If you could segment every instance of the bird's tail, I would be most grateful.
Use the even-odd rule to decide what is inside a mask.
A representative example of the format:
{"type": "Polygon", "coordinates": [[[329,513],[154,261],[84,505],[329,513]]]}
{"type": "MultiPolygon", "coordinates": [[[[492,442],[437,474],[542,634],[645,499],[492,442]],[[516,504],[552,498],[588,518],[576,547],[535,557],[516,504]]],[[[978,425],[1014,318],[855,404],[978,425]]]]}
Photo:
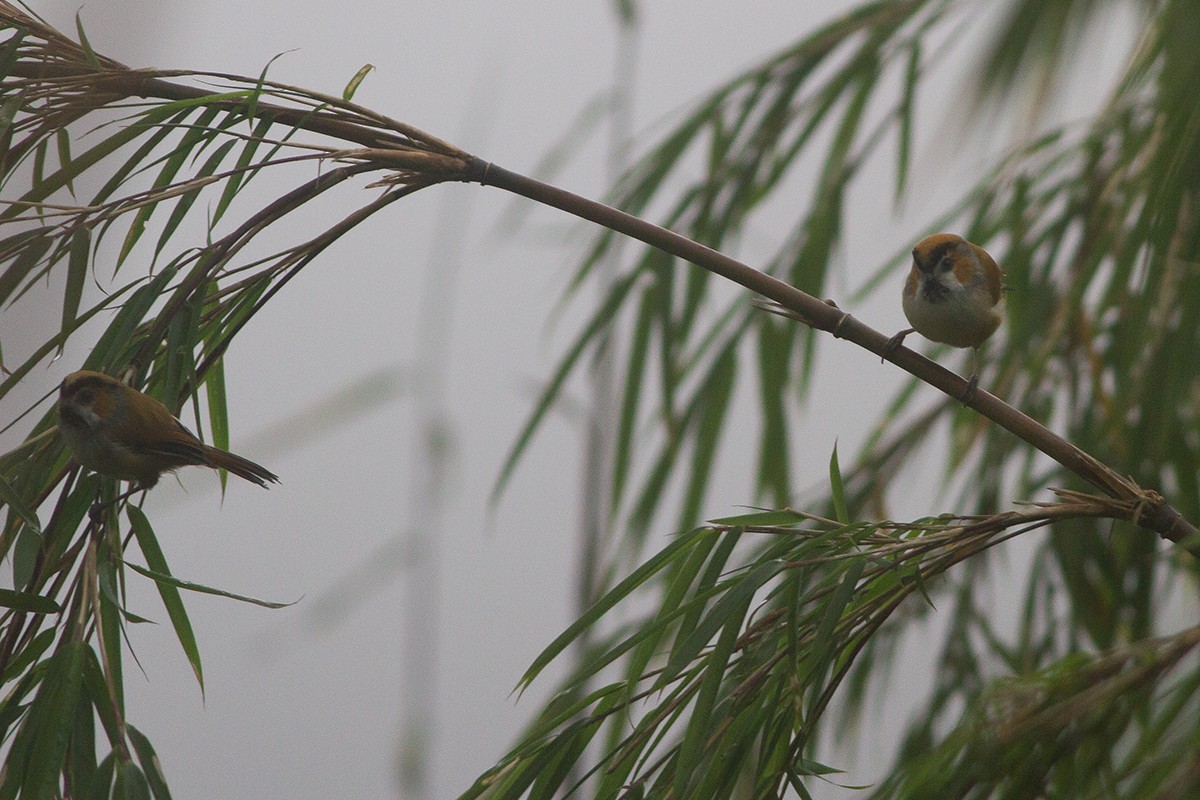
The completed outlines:
{"type": "Polygon", "coordinates": [[[205,444],[205,454],[211,466],[223,469],[242,478],[265,488],[268,482],[276,483],[280,480],[275,474],[258,464],[238,455],[205,444]]]}

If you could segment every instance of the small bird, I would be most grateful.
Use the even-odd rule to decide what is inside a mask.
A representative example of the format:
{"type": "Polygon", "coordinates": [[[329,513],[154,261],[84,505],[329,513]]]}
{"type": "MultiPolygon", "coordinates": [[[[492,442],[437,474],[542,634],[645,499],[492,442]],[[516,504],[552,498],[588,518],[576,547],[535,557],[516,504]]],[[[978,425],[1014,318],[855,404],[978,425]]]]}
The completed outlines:
{"type": "Polygon", "coordinates": [[[265,488],[268,482],[278,482],[278,477],[267,469],[245,458],[206,444],[191,432],[158,400],[102,373],[84,370],[67,375],[60,386],[58,403],[59,429],[77,461],[83,466],[103,475],[133,482],[135,486],[123,496],[154,487],[162,474],[190,464],[223,469],[265,488]]]}
{"type": "Polygon", "coordinates": [[[978,246],[955,234],[941,233],[923,238],[913,249],[913,264],[903,290],[903,311],[912,327],[901,331],[889,340],[886,352],[890,353],[901,344],[906,336],[914,331],[933,341],[961,348],[971,347],[974,352],[974,367],[963,401],[968,401],[975,391],[978,380],[980,346],[994,333],[1002,321],[1005,307],[1003,273],[989,254],[978,246]]]}

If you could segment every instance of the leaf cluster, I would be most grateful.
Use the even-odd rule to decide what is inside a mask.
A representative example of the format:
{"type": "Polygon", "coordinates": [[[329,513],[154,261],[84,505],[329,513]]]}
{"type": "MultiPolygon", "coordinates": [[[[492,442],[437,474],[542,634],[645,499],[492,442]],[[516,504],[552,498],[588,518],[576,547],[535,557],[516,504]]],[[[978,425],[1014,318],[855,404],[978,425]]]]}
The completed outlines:
{"type": "MultiPolygon", "coordinates": [[[[266,303],[331,243],[392,202],[462,171],[469,157],[444,142],[351,102],[369,66],[353,77],[339,97],[291,87],[268,79],[178,71],[134,70],[92,51],[81,24],[76,42],[14,4],[0,4],[0,310],[26,300],[41,283],[62,287],[61,323],[55,333],[31,351],[0,359],[0,399],[55,356],[90,323],[102,326],[82,367],[115,374],[163,400],[175,412],[192,399],[195,429],[217,446],[228,447],[229,425],[222,357],[235,337],[266,303]],[[350,181],[377,172],[375,196],[306,240],[263,258],[248,255],[260,233],[350,181]],[[299,177],[293,188],[259,208],[244,209],[244,189],[266,170],[299,177]],[[138,275],[127,275],[132,261],[147,265],[138,275]]],[[[128,580],[153,580],[177,638],[203,691],[200,651],[182,599],[182,591],[216,594],[271,607],[279,606],[173,577],[148,518],[131,505],[123,532],[118,508],[92,502],[115,496],[114,482],[80,474],[56,434],[54,411],[43,409],[24,443],[0,457],[0,554],[13,564],[13,586],[0,591],[0,740],[6,742],[0,797],[170,797],[149,740],[124,719],[123,644],[127,626],[148,621],[126,606],[128,580]],[[105,740],[112,752],[98,760],[97,749],[105,740]]]]}
{"type": "MultiPolygon", "coordinates": [[[[1059,796],[1189,794],[1196,738],[1184,725],[1196,703],[1195,633],[1155,630],[1164,590],[1175,580],[1193,590],[1195,572],[1149,530],[1194,553],[1187,520],[1200,518],[1200,397],[1192,354],[1200,347],[1199,112],[1192,99],[1200,24],[1182,0],[1137,6],[1144,24],[1131,59],[1102,109],[1084,124],[1057,124],[1011,150],[930,227],[953,227],[999,256],[1014,290],[1008,327],[984,381],[998,395],[973,404],[1006,425],[997,429],[945,397],[920,406],[915,382],[902,390],[848,470],[833,462],[829,485],[796,502],[792,417],[810,390],[819,328],[873,349],[884,337],[822,302],[843,232],[847,197],[869,159],[891,156],[896,198],[906,194],[924,87],[954,40],[980,17],[978,1],[869,1],[717,88],[661,139],[613,190],[621,213],[485,163],[427,134],[351,102],[365,67],[337,97],[254,77],[130,69],[93,51],[0,0],[0,265],[0,308],[11,307],[47,278],[64,286],[59,332],[5,369],[0,399],[92,320],[106,323],[84,366],[127,376],[177,410],[192,398],[196,428],[221,446],[229,433],[221,358],[246,322],[331,243],[395,201],[442,180],[480,181],[606,224],[567,290],[586,284],[619,231],[652,243],[608,289],[559,365],[514,447],[501,487],[578,366],[601,346],[614,346],[624,370],[608,514],[622,536],[597,604],[534,661],[523,687],[574,642],[586,640],[586,655],[514,749],[468,791],[466,797],[550,797],[570,788],[606,797],[808,796],[810,781],[831,775],[819,748],[886,683],[898,644],[937,604],[949,616],[931,695],[879,797],[1018,797],[1032,788],[1059,796]],[[780,509],[699,526],[735,396],[749,378],[758,397],[757,496],[780,509]],[[901,524],[886,521],[889,492],[924,445],[946,431],[958,512],[901,524]],[[819,166],[796,224],[767,265],[778,281],[724,256],[809,159],[819,166]],[[257,235],[299,209],[366,179],[376,196],[313,237],[263,259],[248,255],[257,235]],[[995,625],[986,594],[995,546],[1037,528],[1016,632],[995,625]],[[265,170],[303,177],[262,208],[240,209],[245,186],[265,170]],[[810,324],[767,314],[713,277],[732,277],[810,324]],[[645,559],[649,531],[662,526],[670,497],[675,540],[645,559]],[[1061,488],[1056,503],[1008,508],[1054,485],[1061,488]],[[132,280],[121,271],[137,253],[151,268],[132,280]],[[187,226],[200,224],[205,244],[180,248],[187,226]],[[661,228],[631,216],[661,214],[661,228]],[[114,247],[113,270],[96,269],[114,247]]],[[[115,489],[70,467],[47,412],[18,450],[0,457],[1,553],[14,563],[14,586],[0,594],[0,735],[9,743],[0,799],[26,789],[76,795],[167,794],[147,741],[124,720],[121,637],[140,617],[125,607],[126,566],[154,581],[198,681],[203,671],[179,590],[215,591],[173,577],[145,515],[88,512],[93,498],[115,489]],[[96,719],[113,753],[96,759],[96,719]],[[135,540],[147,566],[126,559],[135,540]]],[[[990,55],[981,104],[1031,79],[1049,87],[1060,51],[1105,3],[1017,2],[990,55]]],[[[891,360],[945,390],[949,381],[907,350],[891,360]]],[[[882,286],[901,261],[882,263],[851,303],[882,286]]]]}
{"type": "MultiPolygon", "coordinates": [[[[1200,74],[1196,48],[1182,44],[1200,25],[1185,3],[1138,4],[1140,26],[1127,64],[1096,114],[1083,122],[1052,121],[985,170],[926,231],[953,229],[997,255],[1012,291],[1003,342],[990,349],[984,385],[1029,419],[1041,421],[1109,466],[1115,481],[1163,491],[1185,519],[1200,519],[1200,408],[1195,353],[1200,346],[1200,246],[1194,214],[1200,194],[1200,111],[1183,86],[1200,74]]],[[[1057,796],[1190,796],[1196,741],[1181,728],[1196,700],[1190,631],[1155,641],[1168,588],[1181,582],[1194,595],[1195,566],[1138,529],[1135,514],[1056,516],[1030,544],[1029,569],[1006,593],[1021,600],[1015,632],[995,623],[993,569],[982,551],[930,591],[951,621],[938,652],[933,690],[880,797],[1023,797],[1052,791],[1057,796]],[[1068,708],[1054,741],[1015,778],[1010,770],[1037,739],[1040,729],[1011,722],[1011,739],[990,741],[993,686],[1047,685],[1045,673],[1060,679],[1037,708],[1049,718],[1068,708]],[[1104,682],[1107,668],[1133,658],[1167,665],[1104,682]],[[1169,748],[1151,765],[1134,759],[1160,746],[1169,748]]],[[[897,197],[905,194],[927,79],[984,16],[980,3],[867,3],[715,90],[656,143],[617,186],[611,202],[632,213],[661,213],[662,223],[716,249],[735,248],[757,210],[786,188],[781,178],[814,154],[821,170],[791,234],[770,263],[770,271],[812,294],[824,293],[842,230],[847,194],[864,162],[891,149],[897,197]]],[[[798,505],[829,516],[836,492],[819,490],[797,502],[789,455],[803,448],[787,423],[807,394],[816,351],[814,331],[720,294],[710,274],[681,270],[671,257],[647,247],[615,282],[562,361],[513,456],[518,456],[571,373],[601,346],[617,348],[623,391],[611,510],[614,527],[627,532],[609,574],[639,560],[646,534],[667,514],[682,529],[696,524],[711,486],[711,464],[728,431],[730,400],[749,381],[759,402],[757,492],[772,507],[798,505]]],[[[691,691],[654,705],[634,688],[668,692],[633,654],[624,657],[617,705],[607,696],[617,645],[584,656],[555,707],[474,791],[483,797],[540,796],[566,784],[536,775],[574,758],[597,764],[599,796],[773,797],[788,783],[803,796],[804,748],[818,739],[783,678],[754,697],[762,713],[741,729],[732,699],[754,669],[714,626],[703,644],[721,654],[692,674],[691,691]],[[609,712],[633,720],[598,745],[609,712]],[[795,747],[784,759],[777,747],[790,713],[795,747]],[[712,737],[712,750],[695,750],[697,715],[712,737]],[[645,758],[624,758],[635,734],[645,758]],[[632,717],[633,696],[650,705],[643,716],[632,717]],[[697,713],[701,686],[716,687],[697,713]]],[[[943,458],[957,513],[1001,514],[1012,501],[1058,487],[1084,489],[1080,471],[943,396],[923,402],[915,379],[899,392],[840,482],[851,517],[888,518],[888,497],[916,465],[929,473],[928,442],[942,434],[951,445],[943,458]]],[[[1010,98],[1033,84],[1043,109],[1074,44],[1114,3],[1014,2],[980,62],[979,93],[961,103],[980,118],[1012,109],[1010,98]]],[[[885,691],[899,640],[915,635],[927,613],[910,603],[874,632],[847,668],[845,701],[829,729],[846,727],[874,691],[885,691]]],[[[768,592],[756,571],[765,547],[723,563],[727,594],[768,592]]],[[[641,587],[643,603],[666,604],[681,595],[673,580],[688,560],[682,555],[641,587]]],[[[849,300],[856,303],[893,280],[902,256],[884,261],[849,300]]],[[[613,237],[605,232],[580,268],[575,285],[591,280],[613,237]]],[[[833,603],[834,631],[852,641],[846,608],[833,603]]],[[[665,625],[654,630],[660,654],[680,647],[665,625]]],[[[644,619],[620,628],[631,641],[654,624],[644,619]]],[[[617,576],[599,606],[627,590],[617,576]]],[[[614,621],[587,615],[595,636],[614,621]]],[[[741,623],[744,635],[758,619],[747,610],[741,623]]],[[[767,649],[785,651],[780,635],[767,649]]]]}

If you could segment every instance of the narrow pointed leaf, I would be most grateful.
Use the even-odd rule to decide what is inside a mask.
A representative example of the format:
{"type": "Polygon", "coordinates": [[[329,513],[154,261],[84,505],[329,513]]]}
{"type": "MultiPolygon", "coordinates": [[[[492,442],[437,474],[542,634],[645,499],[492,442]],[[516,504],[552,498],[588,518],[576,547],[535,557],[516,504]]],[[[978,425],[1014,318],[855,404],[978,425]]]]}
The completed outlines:
{"type": "Polygon", "coordinates": [[[348,83],[342,93],[342,99],[348,102],[352,100],[355,93],[359,86],[369,73],[375,69],[374,65],[368,63],[361,67],[348,83]]]}
{"type": "Polygon", "coordinates": [[[202,694],[204,690],[203,674],[198,646],[177,586],[169,579],[170,571],[148,519],[139,507],[128,505],[126,509],[138,545],[153,571],[164,579],[155,579],[155,583],[173,626],[177,637],[199,684],[202,694]]]}
{"type": "Polygon", "coordinates": [[[126,729],[127,734],[144,772],[153,796],[157,800],[170,800],[171,797],[159,759],[149,739],[135,727],[127,724],[126,729]]]}
{"type": "Polygon", "coordinates": [[[20,494],[4,477],[0,474],[0,502],[6,505],[22,519],[34,534],[41,534],[42,526],[35,509],[28,504],[20,494]]]}
{"type": "Polygon", "coordinates": [[[124,564],[139,573],[153,580],[161,587],[165,586],[183,589],[199,593],[223,597],[273,609],[285,608],[294,605],[299,601],[285,602],[269,601],[238,594],[223,590],[214,588],[177,578],[165,572],[149,569],[125,560],[124,564]]]}
{"type": "Polygon", "coordinates": [[[835,442],[829,464],[829,473],[832,499],[837,519],[841,524],[846,525],[850,524],[850,519],[846,504],[845,494],[841,470],[838,462],[837,447],[835,442]]]}
{"type": "Polygon", "coordinates": [[[41,595],[0,588],[0,606],[33,613],[44,614],[53,614],[60,612],[60,606],[52,599],[41,595]]]}
{"type": "Polygon", "coordinates": [[[89,227],[79,226],[71,235],[66,282],[63,305],[62,324],[61,329],[65,335],[74,330],[88,269],[90,256],[91,235],[89,227]]]}
{"type": "Polygon", "coordinates": [[[580,632],[590,627],[605,614],[649,579],[671,563],[699,539],[714,534],[711,529],[699,528],[680,536],[665,548],[646,561],[598,601],[542,651],[517,684],[518,689],[527,688],[542,670],[577,638],[580,632]]]}
{"type": "Polygon", "coordinates": [[[97,70],[103,70],[96,54],[93,50],[87,37],[83,26],[81,17],[82,11],[76,11],[75,19],[79,43],[89,64],[97,70]]]}

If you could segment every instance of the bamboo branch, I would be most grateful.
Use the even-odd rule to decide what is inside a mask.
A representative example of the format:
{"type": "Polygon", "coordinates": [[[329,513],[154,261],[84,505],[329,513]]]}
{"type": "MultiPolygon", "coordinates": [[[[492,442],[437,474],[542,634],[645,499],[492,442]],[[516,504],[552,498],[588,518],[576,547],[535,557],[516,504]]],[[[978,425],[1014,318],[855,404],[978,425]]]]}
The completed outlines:
{"type": "MultiPolygon", "coordinates": [[[[968,381],[907,347],[887,348],[889,337],[854,318],[830,300],[823,301],[757,269],[671,231],[614,208],[475,158],[462,179],[500,188],[559,209],[634,238],[733,281],[778,304],[807,325],[859,345],[956,399],[965,396],[968,381]]],[[[1130,521],[1173,542],[1200,559],[1200,532],[1153,490],[1145,490],[1029,416],[980,388],[967,399],[967,405],[1034,447],[1110,497],[1131,504],[1130,521]]]]}
{"type": "MultiPolygon", "coordinates": [[[[857,344],[956,399],[965,396],[968,381],[905,346],[888,350],[888,337],[844,312],[831,300],[822,301],[770,275],[662,227],[603,204],[488,163],[418,129],[342,99],[267,81],[217,73],[131,69],[110,59],[82,53],[75,44],[0,0],[0,22],[30,30],[47,41],[55,59],[18,58],[9,73],[27,82],[30,88],[56,82],[87,87],[92,99],[73,108],[80,115],[100,105],[135,96],[174,100],[211,98],[212,105],[272,115],[277,122],[362,146],[333,152],[330,156],[353,163],[353,172],[382,171],[388,175],[377,184],[430,185],[437,182],[455,180],[497,187],[567,212],[632,237],[735,282],[773,302],[809,326],[857,344]],[[210,89],[172,82],[165,78],[185,76],[218,80],[309,104],[306,109],[259,101],[258,91],[245,98],[216,97],[210,89]]],[[[1145,490],[1035,420],[981,388],[972,393],[966,404],[1045,454],[1105,494],[1131,505],[1133,523],[1155,532],[1200,557],[1200,532],[1153,490],[1145,490]]]]}

